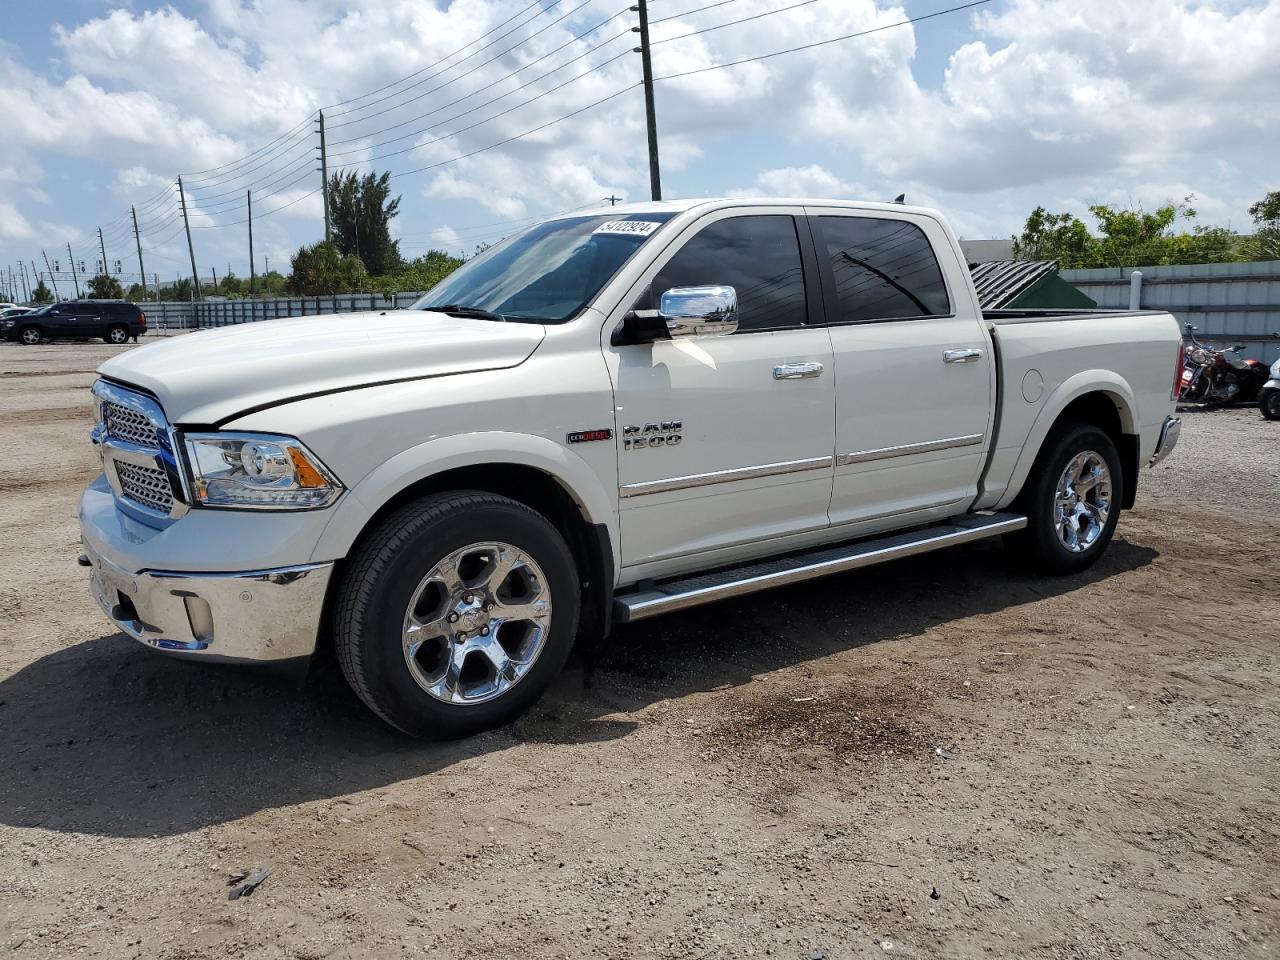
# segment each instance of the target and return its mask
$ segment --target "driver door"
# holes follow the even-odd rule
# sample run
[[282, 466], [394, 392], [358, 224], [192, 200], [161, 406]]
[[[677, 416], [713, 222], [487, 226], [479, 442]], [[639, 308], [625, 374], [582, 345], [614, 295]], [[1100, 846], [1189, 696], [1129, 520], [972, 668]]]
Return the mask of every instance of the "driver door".
[[771, 207], [713, 213], [691, 224], [640, 279], [647, 292], [635, 307], [655, 308], [663, 292], [680, 286], [733, 286], [738, 296], [738, 328], [729, 335], [695, 335], [606, 346], [606, 357], [615, 383], [615, 428], [618, 445], [620, 531], [623, 566], [639, 577], [668, 575], [715, 561], [770, 553], [776, 539], [827, 527], [833, 470], [835, 396], [831, 342], [826, 328], [809, 322], [820, 317], [817, 268], [809, 248], [800, 244], [801, 208]]

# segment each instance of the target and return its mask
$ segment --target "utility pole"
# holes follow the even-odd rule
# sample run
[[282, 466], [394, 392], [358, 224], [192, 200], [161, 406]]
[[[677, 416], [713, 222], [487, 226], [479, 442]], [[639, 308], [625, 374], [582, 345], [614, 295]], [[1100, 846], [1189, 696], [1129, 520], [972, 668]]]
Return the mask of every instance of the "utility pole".
[[98, 232], [100, 243], [100, 250], [102, 258], [102, 268], [101, 272], [104, 274], [109, 274], [109, 267], [105, 251], [105, 245], [103, 239], [103, 234], [100, 225], [98, 228]]
[[608, 196], [610, 197], [603, 198], [610, 203], [611, 207], [616, 205], [622, 198], [617, 197], [613, 195]]
[[327, 158], [324, 114], [320, 110], [319, 115], [320, 159], [321, 163], [323, 204], [325, 241], [329, 242], [331, 238], [328, 173], [327, 168]]
[[647, 9], [647, 0], [638, 0], [638, 5], [631, 7], [631, 11], [638, 12], [639, 26], [632, 31], [640, 34], [641, 46], [632, 51], [641, 53], [643, 84], [644, 88], [652, 200], [659, 202], [662, 198], [659, 165], [655, 107]]
[[177, 180], [180, 196], [180, 203], [189, 250], [193, 282], [193, 300], [200, 300], [200, 286], [190, 229], [187, 206], [185, 202], [185, 193], [180, 175]]
[[251, 190], [247, 190], [248, 227], [249, 254], [250, 268], [250, 277], [249, 292], [251, 297], [255, 291], [256, 268], [254, 259], [253, 240], [252, 213], [252, 205]]
[[72, 253], [70, 244], [68, 242], [67, 246], [70, 263], [71, 271], [73, 275], [73, 280], [75, 287], [77, 300], [81, 297], [81, 293], [78, 282], [78, 278], [75, 266], [74, 257]]
[[213, 284], [213, 289], [215, 297], [218, 293], [218, 289], [216, 272], [216, 268], [211, 268], [212, 272]]
[[57, 289], [56, 282], [52, 268], [46, 252], [42, 249], [42, 254], [45, 260], [50, 277], [55, 301], [60, 299]]
[[[145, 269], [135, 208], [131, 206], [131, 211], [137, 251], [144, 303], [146, 299], [146, 285]], [[157, 302], [159, 299], [159, 289], [157, 284]]]

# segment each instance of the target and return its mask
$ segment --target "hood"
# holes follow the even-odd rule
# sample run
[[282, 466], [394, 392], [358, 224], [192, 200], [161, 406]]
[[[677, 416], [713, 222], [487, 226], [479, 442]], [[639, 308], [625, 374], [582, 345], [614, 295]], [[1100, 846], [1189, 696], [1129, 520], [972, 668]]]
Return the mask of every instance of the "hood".
[[236, 413], [310, 395], [362, 387], [384, 382], [507, 368], [520, 364], [531, 355], [546, 334], [542, 325], [451, 317], [432, 312], [404, 310], [312, 316], [261, 321], [170, 337], [113, 357], [98, 368], [104, 376], [154, 393], [172, 423], [214, 424]]

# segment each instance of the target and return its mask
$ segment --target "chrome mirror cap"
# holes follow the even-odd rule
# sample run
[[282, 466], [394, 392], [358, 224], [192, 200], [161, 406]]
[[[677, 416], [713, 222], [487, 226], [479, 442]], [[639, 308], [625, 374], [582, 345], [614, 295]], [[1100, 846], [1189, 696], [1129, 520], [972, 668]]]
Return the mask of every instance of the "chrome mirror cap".
[[665, 321], [670, 337], [701, 335], [706, 336], [721, 336], [734, 333], [738, 326], [736, 289], [731, 286], [698, 286], [672, 288], [663, 293], [660, 298], [659, 315]]

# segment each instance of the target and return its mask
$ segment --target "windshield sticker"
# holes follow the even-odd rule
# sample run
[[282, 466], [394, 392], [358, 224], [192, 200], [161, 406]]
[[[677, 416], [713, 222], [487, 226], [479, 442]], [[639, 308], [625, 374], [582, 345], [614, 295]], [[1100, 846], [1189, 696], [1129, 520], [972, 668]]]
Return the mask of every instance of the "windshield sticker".
[[658, 222], [622, 220], [605, 222], [593, 230], [593, 234], [629, 235], [647, 237], [663, 224]]

